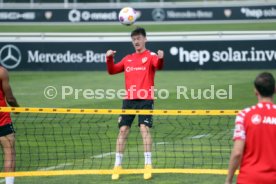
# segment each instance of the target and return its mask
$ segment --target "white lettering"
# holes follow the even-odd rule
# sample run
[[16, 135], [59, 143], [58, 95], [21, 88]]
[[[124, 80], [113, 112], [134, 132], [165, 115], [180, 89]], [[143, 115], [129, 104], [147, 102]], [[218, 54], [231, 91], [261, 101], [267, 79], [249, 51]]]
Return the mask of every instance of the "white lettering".
[[140, 71], [145, 71], [146, 69], [146, 67], [128, 67], [124, 70], [127, 72]]
[[68, 17], [69, 21], [74, 22], [86, 21], [103, 20], [111, 21], [112, 20], [117, 20], [117, 13], [116, 11], [106, 12], [92, 12], [84, 10], [71, 10], [68, 15]]
[[66, 97], [66, 96], [74, 94], [73, 93], [73, 88], [70, 86], [62, 86], [62, 94], [61, 92], [62, 96], [62, 99], [65, 99]]
[[263, 124], [265, 124], [276, 125], [276, 117], [265, 116], [263, 120]]
[[177, 99], [181, 99], [181, 96], [179, 95], [183, 95], [184, 99], [189, 99], [188, 94], [187, 95], [188, 88], [185, 86], [177, 86]]
[[91, 50], [87, 50], [83, 53], [74, 53], [69, 50], [68, 50], [64, 53], [43, 53], [38, 50], [33, 51], [29, 50], [27, 51], [28, 55], [28, 59], [27, 62], [30, 63], [84, 63], [82, 62], [91, 63], [104, 63], [105, 61], [105, 53], [95, 53], [95, 52]]

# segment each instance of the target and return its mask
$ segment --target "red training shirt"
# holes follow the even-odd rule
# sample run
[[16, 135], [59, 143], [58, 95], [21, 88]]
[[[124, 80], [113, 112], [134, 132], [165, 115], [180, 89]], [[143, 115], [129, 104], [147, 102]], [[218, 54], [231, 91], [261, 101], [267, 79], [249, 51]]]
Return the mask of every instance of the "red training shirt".
[[234, 135], [233, 140], [245, 140], [245, 147], [241, 163], [240, 170], [238, 177], [237, 184], [276, 184], [276, 105], [268, 102], [264, 102], [243, 110], [236, 116]]
[[109, 74], [116, 74], [124, 71], [125, 75], [125, 85], [127, 96], [126, 94], [126, 99], [142, 99], [149, 100], [154, 99], [154, 81], [155, 71], [163, 68], [163, 63], [164, 63], [163, 59], [159, 59], [157, 55], [149, 50], [145, 50], [144, 52], [140, 53], [134, 53], [126, 56], [118, 63], [114, 64], [113, 56], [106, 57], [107, 65], [107, 69]]
[[[3, 126], [8, 124], [12, 122], [11, 121], [10, 113], [6, 112], [0, 112], [0, 126]], [[2, 82], [0, 79], [0, 107], [7, 107], [6, 100], [5, 101], [5, 96], [2, 86]]]

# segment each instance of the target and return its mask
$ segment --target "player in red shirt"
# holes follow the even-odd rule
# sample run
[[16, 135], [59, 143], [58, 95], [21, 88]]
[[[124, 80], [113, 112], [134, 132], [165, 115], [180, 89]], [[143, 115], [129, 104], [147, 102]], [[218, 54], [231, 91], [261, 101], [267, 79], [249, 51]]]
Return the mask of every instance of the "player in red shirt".
[[240, 164], [240, 171], [237, 180], [237, 184], [276, 184], [276, 106], [273, 102], [273, 96], [275, 92], [275, 80], [272, 74], [264, 72], [257, 76], [254, 83], [255, 85], [255, 92], [258, 98], [258, 104], [249, 108], [242, 110], [236, 117], [234, 134], [233, 138], [234, 144], [230, 159], [228, 175], [224, 184], [228, 184], [232, 183], [232, 179], [235, 172]]
[[[0, 112], [0, 143], [2, 147], [4, 155], [4, 171], [7, 172], [14, 172], [15, 170], [15, 136], [14, 134], [15, 132], [12, 125], [12, 121], [10, 115], [10, 113], [6, 112]], [[8, 71], [4, 68], [0, 66], [0, 106], [2, 107], [6, 107], [8, 102], [9, 106], [17, 107], [19, 106], [14, 96], [13, 95], [9, 82]], [[14, 182], [14, 177], [6, 177], [6, 184], [13, 184]]]
[[[147, 40], [145, 30], [142, 28], [134, 29], [131, 34], [132, 43], [136, 52], [125, 57], [118, 63], [114, 64], [114, 56], [117, 51], [108, 50], [106, 54], [107, 68], [109, 74], [116, 74], [122, 72], [125, 74], [125, 86], [127, 93], [126, 98], [123, 102], [123, 109], [153, 109], [154, 89], [154, 79], [155, 71], [162, 69], [164, 61], [163, 58], [164, 54], [162, 50], [159, 50], [156, 54], [146, 49], [145, 45]], [[130, 128], [135, 117], [135, 115], [121, 115], [119, 118], [119, 129], [120, 129], [116, 145], [116, 152], [114, 172], [111, 179], [116, 180], [121, 176], [117, 173], [121, 168], [122, 161], [125, 145]], [[139, 115], [138, 119], [138, 123], [142, 137], [144, 146], [145, 168], [147, 171], [144, 175], [144, 179], [150, 179], [152, 176], [150, 171], [152, 167], [151, 154], [151, 149], [152, 143], [150, 129], [152, 126], [152, 115]]]

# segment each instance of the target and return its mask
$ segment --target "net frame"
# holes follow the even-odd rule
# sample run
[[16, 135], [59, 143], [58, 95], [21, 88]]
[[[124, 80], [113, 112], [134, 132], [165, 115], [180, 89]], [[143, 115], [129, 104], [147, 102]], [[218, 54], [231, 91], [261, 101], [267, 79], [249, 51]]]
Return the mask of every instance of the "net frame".
[[[21, 107], [0, 107], [0, 112], [21, 113], [39, 113], [62, 114], [83, 114], [106, 115], [120, 115], [124, 114], [139, 115], [149, 115], [170, 116], [174, 115], [187, 116], [233, 116], [237, 114], [240, 110], [142, 110], [108, 109], [83, 109], [61, 108], [43, 108]], [[8, 172], [4, 172], [0, 173], [0, 177], [14, 176], [15, 177], [38, 176], [49, 176], [72, 175], [109, 175], [113, 173], [112, 169], [84, 169], [80, 170], [65, 170], [43, 171], [24, 171]], [[171, 168], [161, 169], [157, 168], [150, 171], [155, 174], [173, 173], [176, 174], [212, 174], [223, 175], [227, 174], [227, 170], [223, 169], [187, 169]], [[147, 171], [143, 169], [121, 169], [118, 174], [142, 174]], [[239, 170], [235, 173], [238, 174]]]

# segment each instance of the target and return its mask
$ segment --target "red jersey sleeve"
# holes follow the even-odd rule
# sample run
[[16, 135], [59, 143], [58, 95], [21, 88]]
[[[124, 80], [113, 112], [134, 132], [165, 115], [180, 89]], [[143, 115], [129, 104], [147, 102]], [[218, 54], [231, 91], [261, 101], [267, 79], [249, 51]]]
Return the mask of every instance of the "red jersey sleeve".
[[114, 65], [114, 60], [113, 56], [108, 56], [110, 57], [106, 57], [107, 70], [109, 74], [116, 74], [124, 71], [124, 59], [123, 59], [119, 62], [115, 64]]
[[164, 63], [164, 59], [162, 58], [163, 59], [157, 58], [159, 57], [155, 54], [157, 53], [151, 52], [152, 60], [152, 64], [155, 69], [160, 70], [163, 68]]
[[234, 142], [236, 140], [244, 140], [246, 139], [245, 124], [245, 113], [246, 112], [242, 111], [241, 112], [240, 111], [236, 117], [235, 121], [235, 125], [233, 138]]

